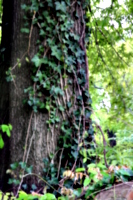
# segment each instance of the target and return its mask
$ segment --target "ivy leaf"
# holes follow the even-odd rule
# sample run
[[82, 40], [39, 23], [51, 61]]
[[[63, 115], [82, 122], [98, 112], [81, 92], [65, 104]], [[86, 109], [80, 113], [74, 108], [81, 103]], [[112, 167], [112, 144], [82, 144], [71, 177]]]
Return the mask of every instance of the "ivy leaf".
[[71, 151], [71, 153], [75, 159], [78, 157], [78, 152], [77, 151], [73, 152], [75, 151]]
[[133, 171], [129, 169], [120, 169], [119, 172], [119, 174], [126, 176], [130, 176], [129, 177], [133, 176]]
[[50, 49], [52, 50], [52, 54], [50, 54], [54, 56], [59, 60], [61, 60], [62, 56], [62, 54], [61, 50], [59, 50], [57, 46], [54, 46]]
[[27, 167], [26, 170], [27, 173], [30, 174], [32, 173], [33, 166], [29, 166], [31, 167]]
[[24, 10], [26, 10], [27, 6], [28, 5], [24, 4], [20, 6], [22, 7], [21, 8]]
[[37, 186], [34, 184], [32, 184], [31, 187], [34, 191], [35, 190], [37, 189]]
[[21, 28], [21, 32], [24, 33], [29, 33], [31, 31], [27, 28]]
[[26, 169], [26, 163], [24, 162], [19, 162], [19, 166], [20, 165], [22, 169]]
[[41, 59], [37, 56], [39, 55], [35, 55], [32, 59], [31, 61], [35, 64], [36, 67], [39, 67], [41, 63]]
[[55, 93], [57, 96], [58, 94], [63, 96], [64, 94], [63, 90], [62, 89], [58, 87], [52, 86], [51, 90], [51, 94]]
[[[46, 33], [45, 33], [43, 29], [41, 29], [40, 32], [40, 36], [45, 36]], [[44, 24], [44, 23], [43, 22], [43, 24]]]
[[20, 184], [20, 180], [14, 179], [13, 178], [13, 182], [15, 185], [19, 185]]
[[40, 103], [40, 109], [41, 109], [45, 108], [45, 104], [44, 103]]
[[37, 56], [36, 54], [32, 59], [31, 61], [35, 64], [36, 67], [38, 67], [42, 64], [46, 64], [47, 63], [47, 59], [43, 58], [39, 58], [38, 54]]
[[66, 5], [64, 1], [61, 2], [61, 3], [57, 1], [56, 3], [55, 1], [56, 6], [56, 10], [60, 10], [65, 13], [66, 13]]
[[16, 163], [10, 164], [11, 169], [13, 170], [17, 169], [18, 165], [18, 162], [14, 162]]
[[[77, 196], [78, 197], [81, 195], [82, 191], [82, 189], [80, 188], [75, 189], [77, 190], [73, 190], [73, 194]], [[65, 199], [64, 198], [64, 200], [65, 200]]]
[[59, 106], [59, 110], [63, 112], [65, 110], [63, 106]]

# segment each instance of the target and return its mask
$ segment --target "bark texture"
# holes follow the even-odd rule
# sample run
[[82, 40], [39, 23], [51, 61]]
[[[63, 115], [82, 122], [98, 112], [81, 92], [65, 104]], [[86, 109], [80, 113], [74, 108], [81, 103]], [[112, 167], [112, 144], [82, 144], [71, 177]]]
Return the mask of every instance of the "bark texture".
[[[13, 128], [10, 139], [4, 137], [5, 142], [5, 146], [3, 150], [0, 150], [1, 157], [0, 168], [0, 173], [1, 187], [3, 186], [3, 182], [5, 178], [6, 171], [11, 163], [23, 161], [28, 161], [28, 165], [34, 165], [34, 172], [38, 174], [42, 172], [43, 162], [42, 163], [43, 158], [47, 156], [47, 132], [46, 123], [47, 115], [39, 113], [40, 114], [33, 114], [31, 109], [23, 104], [23, 100], [26, 96], [24, 93], [24, 89], [31, 85], [31, 68], [32, 66], [25, 61], [25, 57], [27, 56], [27, 52], [29, 39], [29, 36], [25, 34], [20, 31], [24, 25], [23, 18], [25, 13], [21, 10], [21, 4], [28, 3], [27, 1], [21, 0], [22, 1], [14, 0], [9, 2], [6, 0], [3, 3], [4, 8], [3, 13], [2, 41], [2, 49], [6, 48], [2, 55], [2, 62], [0, 70], [0, 74], [2, 78], [0, 82], [0, 117], [1, 123], [9, 124], [8, 123], [12, 124]], [[38, 33], [37, 28], [33, 29], [31, 41], [30, 53], [31, 59], [37, 50], [36, 41], [37, 41]], [[5, 78], [5, 74], [9, 67], [14, 67], [12, 72], [15, 77], [14, 81], [8, 84]], [[21, 59], [21, 67], [15, 66], [18, 58]], [[24, 157], [24, 148], [26, 144], [26, 149], [25, 160]]]
[[[48, 118], [48, 113], [39, 113], [35, 114], [30, 108], [22, 103], [27, 94], [24, 93], [24, 89], [28, 87], [33, 84], [31, 81], [31, 71], [32, 65], [25, 61], [25, 57], [27, 56], [31, 59], [37, 51], [38, 47], [36, 44], [38, 37], [38, 27], [35, 26], [33, 29], [30, 42], [30, 49], [28, 52], [29, 35], [23, 34], [20, 30], [24, 25], [23, 17], [25, 14], [21, 8], [21, 4], [26, 4], [30, 1], [24, 0], [12, 0], [9, 2], [8, 0], [4, 0], [3, 26], [2, 31], [2, 47], [5, 47], [6, 49], [3, 54], [4, 58], [3, 67], [0, 68], [0, 73], [3, 78], [0, 82], [0, 97], [1, 95], [0, 104], [0, 115], [1, 123], [9, 123], [13, 126], [13, 130], [11, 134], [10, 145], [6, 138], [6, 143], [4, 150], [0, 151], [1, 156], [2, 160], [0, 163], [0, 178], [2, 182], [6, 171], [9, 167], [9, 163], [24, 161], [29, 165], [33, 165], [33, 172], [37, 174], [42, 174], [42, 170], [44, 166], [42, 160], [48, 156], [51, 151], [54, 155], [57, 144], [57, 140], [60, 133], [61, 133], [59, 124], [58, 128], [52, 127], [50, 131], [47, 130], [47, 126], [46, 122]], [[76, 32], [80, 35], [80, 39], [79, 44], [81, 49], [85, 50], [84, 46], [85, 46], [84, 40], [85, 34], [85, 22], [83, 22], [83, 12], [81, 6], [77, 6], [73, 0], [72, 17], [75, 10], [79, 15], [79, 19], [75, 23], [74, 32]], [[71, 88], [68, 88], [66, 96], [61, 99], [60, 98], [60, 102], [67, 101], [71, 100], [74, 93], [78, 95], [82, 95], [82, 91], [79, 90], [76, 81], [76, 76], [74, 76], [73, 85], [73, 92]], [[5, 73], [9, 66], [13, 68], [12, 72], [15, 77], [14, 81], [8, 84], [5, 79]], [[80, 63], [77, 63], [79, 71], [82, 66], [85, 70], [87, 75], [85, 80], [88, 81], [88, 74], [87, 73], [88, 67], [87, 62], [80, 66]], [[18, 57], [21, 62], [21, 67], [16, 66], [16, 64]], [[85, 132], [85, 127], [88, 119], [83, 118], [84, 128]], [[63, 83], [60, 77], [61, 85], [66, 87], [65, 82], [65, 78]], [[64, 114], [62, 117], [61, 121], [68, 115]], [[57, 116], [61, 117], [61, 113], [57, 112]], [[87, 83], [84, 89], [88, 89], [88, 82]], [[8, 25], [6, 28], [6, 22]], [[77, 109], [76, 107], [73, 109]]]
[[104, 199], [109, 200], [132, 200], [131, 196], [130, 198], [131, 195], [133, 182], [124, 182], [126, 183], [122, 183], [117, 185], [112, 186], [112, 188], [108, 190], [100, 192], [95, 198], [95, 200], [106, 200]]
[[[54, 140], [52, 144], [50, 141], [51, 137], [47, 139], [47, 128], [46, 121], [49, 115], [40, 113], [36, 114], [33, 114], [32, 110], [28, 107], [24, 105], [22, 101], [23, 101], [27, 94], [24, 94], [24, 89], [32, 85], [31, 78], [31, 68], [32, 66], [25, 61], [25, 56], [30, 56], [31, 59], [37, 51], [37, 47], [36, 42], [38, 38], [38, 31], [36, 27], [33, 28], [30, 44], [31, 42], [30, 48], [29, 55], [27, 55], [27, 51], [29, 42], [29, 35], [25, 34], [20, 31], [24, 26], [24, 22], [23, 18], [25, 13], [21, 10], [21, 5], [28, 2], [23, 0], [19, 1], [15, 0], [12, 3], [13, 9], [13, 13], [12, 28], [10, 33], [11, 37], [11, 49], [10, 66], [14, 66], [13, 75], [16, 75], [14, 81], [9, 84], [9, 122], [13, 125], [13, 129], [10, 141], [10, 163], [18, 162], [22, 161], [26, 161], [28, 165], [33, 165], [33, 172], [40, 174], [42, 173], [43, 164], [42, 160], [47, 156], [47, 142], [50, 143], [50, 146], [54, 145]], [[21, 67], [14, 67], [15, 66], [18, 58], [21, 59]], [[24, 148], [26, 148], [25, 154], [24, 156]]]

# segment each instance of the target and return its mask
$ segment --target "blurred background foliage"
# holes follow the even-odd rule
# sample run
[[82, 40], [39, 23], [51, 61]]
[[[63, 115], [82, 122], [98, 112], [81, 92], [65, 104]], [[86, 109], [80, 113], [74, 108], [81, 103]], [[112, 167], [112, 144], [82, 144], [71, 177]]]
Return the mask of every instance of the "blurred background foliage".
[[[122, 0], [102, 1], [94, 0], [91, 5], [87, 14], [90, 19], [88, 25], [91, 30], [91, 38], [88, 49], [88, 55], [90, 78], [89, 77], [90, 85], [90, 91], [92, 99], [93, 114], [92, 118], [94, 122], [94, 128], [96, 124], [100, 125], [104, 133], [107, 140], [106, 153], [108, 164], [121, 165], [127, 165], [133, 168], [133, 161], [132, 163], [133, 155], [133, 97], [133, 48], [133, 28], [132, 24], [133, 20], [133, 4], [131, 0]], [[103, 142], [103, 138], [100, 132], [95, 127], [96, 153], [100, 158], [100, 161], [104, 163], [103, 148], [104, 150]], [[112, 132], [116, 138], [116, 145], [112, 147], [110, 145], [107, 130]]]

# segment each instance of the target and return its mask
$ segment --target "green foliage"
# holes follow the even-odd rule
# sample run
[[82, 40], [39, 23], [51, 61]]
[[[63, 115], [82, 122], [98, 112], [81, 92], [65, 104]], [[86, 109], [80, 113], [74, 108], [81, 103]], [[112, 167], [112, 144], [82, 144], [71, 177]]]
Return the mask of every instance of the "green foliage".
[[39, 197], [39, 195], [37, 193], [33, 195], [25, 193], [26, 192], [20, 191], [19, 193], [19, 197], [15, 199], [18, 200], [30, 200], [34, 199], [43, 200], [56, 200], [56, 199], [55, 195], [48, 193], [45, 194]]
[[[79, 34], [79, 30], [75, 30], [75, 20], [77, 23], [84, 24], [82, 32], [85, 32], [85, 20], [87, 20], [82, 9], [86, 10], [88, 5], [87, 2], [81, 2], [79, 1], [75, 2], [77, 11], [81, 8], [81, 16], [74, 12], [70, 13], [71, 3], [69, 0], [63, 1], [56, 1], [48, 0], [43, 3], [39, 2], [36, 0], [31, 0], [31, 4], [24, 4], [20, 7], [28, 14], [24, 18], [25, 22], [24, 27], [20, 30], [24, 33], [28, 33], [32, 34], [32, 30], [34, 26], [39, 26], [39, 37], [37, 41], [38, 51], [30, 60], [26, 54], [25, 61], [32, 65], [32, 78], [33, 84], [24, 90], [28, 97], [23, 102], [28, 104], [32, 108], [35, 113], [39, 112], [43, 112], [47, 113], [49, 117], [46, 122], [48, 126], [48, 133], [53, 132], [61, 126], [61, 136], [59, 140], [59, 148], [65, 148], [62, 158], [65, 159], [66, 150], [70, 159], [67, 167], [72, 167], [74, 161], [73, 160], [78, 158], [80, 151], [77, 149], [82, 149], [83, 145], [79, 145], [79, 141], [86, 140], [84, 147], [89, 148], [93, 135], [93, 128], [91, 125], [91, 121], [88, 123], [91, 113], [91, 99], [89, 95], [87, 83], [88, 79], [87, 70], [88, 65], [86, 57], [86, 53], [84, 48], [89, 40], [89, 38], [85, 38], [85, 35]], [[19, 68], [21, 59], [19, 59], [16, 65], [7, 71], [7, 81], [14, 80], [13, 70], [18, 66]], [[27, 19], [29, 15], [32, 20], [30, 26]], [[86, 137], [82, 138], [86, 130], [87, 134]], [[73, 91], [71, 95], [69, 91], [71, 87]], [[87, 142], [87, 138], [89, 138], [90, 142]], [[91, 158], [87, 159], [90, 163]], [[31, 41], [29, 36], [29, 45]], [[79, 18], [79, 22], [77, 22], [77, 18]], [[27, 52], [31, 48], [29, 46]]]
[[[58, 192], [61, 196], [60, 195], [57, 199], [55, 194], [49, 193], [46, 191], [44, 191], [44, 194], [40, 194], [36, 192], [32, 192], [31, 194], [28, 194], [20, 189], [19, 194], [17, 198], [11, 193], [7, 193], [5, 194], [1, 192], [0, 193], [0, 198], [2, 195], [5, 199], [9, 199], [9, 195], [11, 199], [24, 200], [36, 199], [41, 200], [47, 199], [51, 200], [55, 199], [56, 200], [74, 200], [78, 198], [87, 199], [94, 199], [95, 195], [102, 189], [104, 188], [108, 189], [112, 187], [113, 184], [120, 182], [131, 181], [133, 177], [133, 170], [123, 166], [124, 167], [116, 167], [110, 166], [108, 170], [107, 170], [105, 166], [99, 163], [100, 164], [90, 164], [87, 166], [87, 170], [85, 173], [85, 168], [78, 168], [73, 172], [69, 170], [63, 172], [64, 181], [60, 192]], [[70, 184], [74, 185], [78, 184], [78, 188], [74, 189], [73, 188]], [[34, 175], [36, 174], [32, 174], [30, 175]], [[37, 177], [39, 178], [38, 174]]]
[[55, 195], [48, 193], [47, 193], [43, 195], [39, 196], [39, 194], [36, 194], [38, 193], [31, 195], [33, 194], [28, 194], [23, 191], [21, 191], [20, 190], [19, 195], [17, 199], [13, 194], [9, 193], [3, 194], [4, 193], [0, 192], [0, 198], [4, 197], [4, 200], [8, 200], [10, 198], [12, 200], [36, 200], [34, 199], [43, 200], [56, 200], [56, 199]]
[[[47, 0], [43, 3], [36, 0], [31, 0], [31, 5], [22, 4], [22, 9], [30, 15], [30, 20], [32, 17], [31, 29], [29, 29], [29, 21], [25, 15], [25, 26], [20, 30], [24, 33], [29, 34], [34, 26], [39, 26], [39, 38], [37, 42], [38, 47], [38, 51], [31, 60], [26, 55], [25, 60], [32, 65], [32, 78], [33, 84], [24, 90], [27, 95], [27, 99], [23, 100], [36, 112], [46, 112], [49, 116], [47, 123], [49, 132], [58, 127], [60, 122], [62, 134], [59, 140], [59, 150], [63, 148], [62, 163], [65, 165], [59, 171], [63, 171], [67, 160], [65, 155], [68, 155], [69, 159], [68, 168], [77, 168], [74, 175], [79, 173], [82, 177], [80, 180], [79, 176], [76, 181], [80, 186], [73, 191], [73, 199], [81, 196], [83, 187], [88, 187], [84, 198], [93, 198], [97, 191], [105, 187], [109, 187], [113, 185], [116, 179], [123, 181], [128, 181], [133, 179], [132, 148], [132, 112], [132, 99], [132, 81], [132, 58], [133, 52], [131, 47], [133, 42], [131, 35], [133, 28], [131, 25], [133, 7], [131, 1], [125, 1], [126, 4], [120, 5], [118, 1], [112, 1], [111, 5], [100, 9], [99, 0], [94, 0], [93, 2], [85, 1], [84, 4], [80, 1], [75, 1], [76, 6], [83, 7], [87, 12], [87, 16], [83, 16], [82, 23], [86, 22], [88, 27], [87, 34], [84, 43], [89, 43], [87, 55], [88, 55], [90, 75], [90, 92], [92, 96], [92, 103], [88, 91], [88, 87], [86, 90], [86, 70], [82, 67], [85, 63], [86, 57], [84, 49], [80, 45], [81, 36], [74, 32], [74, 21], [80, 17], [76, 12], [72, 18], [69, 12], [71, 8], [71, 4], [70, 0], [58, 1]], [[54, 156], [51, 152], [48, 159], [44, 159], [45, 168], [44, 172], [47, 183], [51, 185], [58, 185], [58, 180], [57, 175], [58, 171], [52, 163]], [[69, 199], [72, 187], [74, 183], [73, 173], [68, 170], [69, 178], [64, 181], [64, 192], [58, 199], [63, 200]], [[56, 199], [55, 194], [47, 193], [39, 197], [38, 194], [34, 195], [20, 191], [18, 199]], [[114, 173], [108, 173], [105, 169], [105, 156], [108, 164], [121, 165], [128, 164], [132, 169], [124, 169], [114, 170]], [[114, 131], [116, 135], [117, 145], [111, 149], [109, 141], [106, 131], [108, 129]], [[31, 174], [31, 168], [27, 168], [25, 163], [20, 162], [11, 165], [11, 170], [12, 176], [18, 167]], [[67, 97], [67, 89], [73, 87], [76, 81], [76, 91], [68, 101]], [[7, 81], [14, 80], [12, 67], [7, 72]], [[10, 179], [9, 182], [19, 186], [21, 177]], [[100, 124], [107, 142], [106, 146], [103, 142], [103, 136], [97, 127]], [[2, 131], [10, 136], [10, 128], [3, 125]], [[93, 136], [93, 125], [96, 134], [95, 138], [96, 144], [95, 150], [92, 140]], [[90, 119], [91, 111], [91, 102], [93, 106], [93, 114], [92, 118], [94, 122], [92, 127]], [[0, 134], [0, 146], [3, 147], [4, 143]], [[16, 66], [21, 67], [21, 59], [19, 59]], [[64, 113], [68, 115], [69, 121], [65, 120]], [[83, 121], [87, 119], [89, 122], [84, 125]], [[96, 168], [100, 169], [99, 177]], [[93, 164], [87, 165], [91, 162], [94, 157]], [[80, 67], [77, 69], [77, 62]], [[122, 25], [124, 20], [126, 25]], [[33, 185], [34, 190], [37, 187]], [[97, 159], [95, 164], [95, 157]]]
[[[57, 172], [58, 170], [56, 166], [55, 168], [55, 165], [49, 162], [51, 161], [47, 158], [46, 158], [44, 159], [43, 160], [45, 168], [43, 170], [44, 174], [46, 174], [44, 177], [47, 182], [51, 185], [57, 185], [58, 183]], [[51, 157], [53, 157], [52, 155]]]
[[[67, 168], [79, 166], [78, 170], [80, 171], [84, 169], [84, 164], [90, 163], [91, 158], [82, 164], [83, 157], [82, 154], [80, 156], [80, 150], [84, 148], [94, 148], [93, 144], [90, 144], [93, 137], [93, 128], [90, 121], [89, 121], [91, 113], [91, 99], [89, 95], [87, 82], [88, 80], [87, 70], [88, 65], [86, 57], [85, 47], [90, 39], [84, 36], [86, 15], [85, 17], [84, 12], [88, 6], [87, 2], [79, 2], [81, 1], [74, 2], [77, 11], [71, 13], [71, 1], [67, 0], [63, 1], [57, 1], [47, 0], [43, 3], [37, 0], [31, 0], [30, 4], [25, 4], [21, 6], [26, 13], [24, 17], [25, 23], [21, 30], [22, 33], [30, 34], [29, 37], [29, 44], [27, 52], [24, 57], [17, 59], [17, 63], [7, 71], [7, 81], [15, 81], [15, 77], [12, 71], [17, 67], [21, 67], [21, 62], [24, 58], [31, 66], [32, 75], [31, 78], [33, 84], [24, 90], [28, 97], [22, 101], [30, 106], [36, 114], [38, 112], [43, 112], [47, 113], [49, 117], [46, 122], [48, 127], [47, 132], [54, 134], [55, 129], [58, 130], [61, 128], [61, 135], [59, 139], [57, 152], [58, 150], [60, 154], [60, 149], [63, 149], [62, 154], [62, 159], [60, 169], [56, 169], [53, 164], [54, 156], [51, 151], [48, 160], [44, 159], [45, 168], [44, 171], [44, 176], [48, 184], [54, 185], [58, 185], [58, 179], [62, 177], [60, 173], [65, 166], [66, 160], [68, 160]], [[11, 164], [11, 170], [8, 171], [12, 176], [8, 183], [21, 186], [21, 181], [24, 176], [25, 172], [29, 173], [25, 167], [26, 163], [17, 163]], [[39, 37], [37, 41], [38, 51], [30, 60], [29, 58], [31, 37], [33, 26], [39, 27]], [[55, 198], [52, 194], [45, 193], [40, 199]], [[20, 193], [19, 198], [31, 198], [33, 197], [24, 193]], [[80, 25], [82, 25], [83, 30], [79, 30], [83, 32], [79, 34], [78, 25], [80, 29]], [[23, 172], [18, 175], [14, 172], [19, 170]], [[59, 197], [59, 199], [70, 199], [65, 196]], [[26, 190], [26, 185], [23, 183], [22, 187]], [[78, 11], [81, 11], [81, 16], [78, 16]], [[77, 25], [77, 28], [75, 28], [75, 20]], [[70, 185], [67, 181], [66, 186]], [[76, 21], [78, 18], [80, 22]]]
[[[131, 22], [132, 18], [131, 9], [132, 11], [132, 6], [130, 1], [121, 2], [116, 1], [109, 4], [105, 6], [101, 2], [93, 1], [88, 13], [88, 17], [90, 17], [90, 23], [88, 23], [89, 28], [91, 28], [91, 36], [90, 43], [88, 49], [88, 54], [90, 73], [90, 92], [92, 97], [92, 101], [93, 113], [92, 118], [94, 122], [94, 128], [96, 123], [101, 126], [107, 141], [106, 148], [103, 143], [103, 138], [100, 131], [95, 127], [96, 139], [96, 150], [95, 155], [99, 156], [101, 162], [104, 163], [104, 158], [103, 151], [105, 147], [107, 153], [106, 154], [107, 162], [114, 165], [118, 164], [123, 165], [127, 164], [128, 166], [133, 167], [132, 162], [132, 102], [132, 57], [133, 53], [132, 48], [132, 27]], [[116, 146], [111, 149], [107, 135], [107, 130], [111, 130], [115, 133], [116, 139]]]
[[[3, 124], [0, 126], [0, 130], [4, 133], [6, 133], [6, 134], [9, 138], [11, 136], [11, 132], [12, 128], [11, 124], [7, 125]], [[1, 150], [4, 146], [4, 141], [2, 137], [2, 135], [0, 132], [0, 148]]]
[[[33, 166], [28, 167], [26, 163], [21, 161], [22, 162], [16, 162], [12, 164], [10, 164], [10, 169], [8, 169], [6, 173], [11, 175], [11, 177], [8, 182], [8, 184], [13, 184], [17, 186], [20, 184], [21, 180], [24, 175], [24, 173], [31, 174], [32, 172], [32, 170]], [[26, 189], [27, 187], [26, 183], [23, 188]], [[16, 171], [19, 171], [19, 174], [17, 175], [16, 176]]]

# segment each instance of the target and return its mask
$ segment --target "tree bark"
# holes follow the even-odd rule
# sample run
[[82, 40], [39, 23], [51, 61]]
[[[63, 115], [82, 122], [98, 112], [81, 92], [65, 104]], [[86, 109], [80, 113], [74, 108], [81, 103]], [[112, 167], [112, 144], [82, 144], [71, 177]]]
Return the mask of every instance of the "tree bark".
[[[49, 131], [47, 128], [48, 112], [43, 113], [43, 112], [34, 113], [29, 107], [22, 103], [27, 96], [23, 90], [33, 84], [31, 80], [31, 72], [32, 64], [25, 61], [25, 57], [29, 56], [29, 60], [34, 56], [38, 49], [36, 42], [39, 36], [37, 25], [33, 27], [31, 38], [27, 34], [21, 33], [20, 29], [23, 28], [24, 24], [23, 17], [25, 14], [21, 8], [21, 4], [25, 4], [30, 3], [26, 0], [13, 0], [8, 3], [8, 0], [4, 0], [3, 20], [2, 35], [2, 47], [5, 47], [7, 49], [3, 52], [4, 60], [4, 70], [2, 67], [0, 73], [3, 78], [0, 84], [0, 96], [2, 97], [0, 100], [0, 106], [1, 114], [0, 112], [1, 123], [9, 123], [13, 126], [13, 130], [11, 134], [10, 145], [6, 138], [7, 145], [5, 145], [4, 150], [0, 152], [2, 156], [2, 161], [0, 165], [1, 170], [0, 175], [1, 180], [3, 180], [6, 171], [9, 167], [9, 164], [22, 161], [26, 162], [28, 166], [33, 164], [33, 172], [37, 174], [42, 174], [42, 170], [44, 167], [43, 158], [47, 158], [51, 152], [52, 153], [55, 154], [56, 150], [58, 137], [61, 133], [60, 126], [62, 125], [59, 124], [58, 128], [53, 128]], [[84, 57], [85, 61], [82, 65], [77, 61], [77, 71], [83, 68], [86, 73], [86, 84], [84, 90], [88, 88], [88, 64], [86, 59], [85, 44], [85, 23], [83, 18], [84, 12], [81, 6], [78, 6], [73, 0], [72, 2], [73, 6], [71, 12], [71, 16], [75, 21], [75, 23], [73, 31], [80, 36], [79, 46], [84, 52], [85, 56]], [[79, 86], [77, 83], [76, 77], [74, 74], [74, 80], [71, 75], [69, 78], [73, 81], [73, 87], [68, 88], [67, 93], [64, 99], [66, 101], [71, 101], [73, 94], [78, 95], [83, 95], [83, 91], [79, 90]], [[12, 82], [8, 84], [5, 79], [5, 73], [8, 69], [8, 67], [12, 67], [12, 72], [15, 77]], [[89, 117], [85, 118], [85, 115], [81, 121], [84, 127], [84, 131], [89, 129], [90, 121]], [[63, 118], [69, 120], [67, 115], [65, 112], [64, 117], [57, 110], [57, 114], [61, 119], [60, 123], [63, 121]], [[77, 12], [79, 16], [79, 20], [75, 20], [73, 13]], [[19, 68], [16, 64], [19, 58], [21, 62], [21, 67]], [[84, 101], [81, 109], [85, 108]], [[29, 43], [30, 39], [30, 48], [28, 52]], [[7, 115], [4, 121], [3, 121], [5, 114]], [[60, 102], [64, 102], [61, 97]], [[91, 136], [88, 141], [91, 142]], [[77, 109], [77, 105], [76, 107], [71, 109]], [[6, 23], [8, 24], [6, 29]], [[3, 151], [7, 153], [5, 155]], [[64, 83], [63, 87], [66, 85]], [[6, 163], [7, 159], [9, 161]]]
[[111, 200], [131, 200], [132, 198], [130, 196], [130, 192], [132, 195], [132, 186], [133, 182], [123, 182], [125, 183], [121, 183], [113, 186], [109, 189], [107, 189], [109, 190], [105, 189], [98, 194], [96, 195], [95, 200], [104, 200], [102, 199]]

